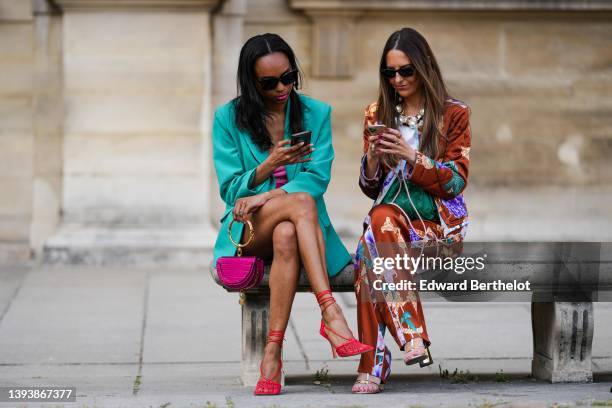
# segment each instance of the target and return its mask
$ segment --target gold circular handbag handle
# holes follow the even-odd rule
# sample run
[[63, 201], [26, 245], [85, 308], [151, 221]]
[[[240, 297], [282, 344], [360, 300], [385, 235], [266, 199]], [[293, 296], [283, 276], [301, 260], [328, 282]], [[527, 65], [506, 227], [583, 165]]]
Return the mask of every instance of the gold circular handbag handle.
[[230, 241], [237, 247], [238, 251], [238, 256], [242, 256], [242, 249], [251, 243], [255, 236], [253, 226], [250, 220], [246, 220], [246, 225], [248, 226], [249, 230], [249, 237], [246, 243], [242, 244], [238, 243], [235, 242], [232, 236], [232, 228], [233, 224], [237, 221], [236, 219], [232, 219], [231, 223], [230, 221], [228, 232]]

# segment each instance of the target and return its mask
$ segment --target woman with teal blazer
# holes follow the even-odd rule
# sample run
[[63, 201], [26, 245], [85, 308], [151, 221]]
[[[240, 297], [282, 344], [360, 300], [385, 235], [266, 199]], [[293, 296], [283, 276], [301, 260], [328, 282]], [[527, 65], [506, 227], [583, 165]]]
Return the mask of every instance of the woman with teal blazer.
[[[331, 293], [328, 277], [338, 274], [352, 259], [335, 232], [327, 213], [323, 196], [328, 186], [333, 156], [329, 105], [296, 93], [301, 77], [293, 51], [282, 38], [274, 34], [263, 34], [249, 39], [241, 50], [238, 69], [239, 96], [216, 110], [213, 128], [213, 156], [222, 198], [226, 205], [214, 251], [215, 262], [221, 256], [233, 256], [237, 252], [227, 233], [232, 220], [252, 223], [255, 232], [253, 241], [244, 248], [244, 254], [272, 261], [269, 280], [270, 294], [270, 307], [268, 340], [260, 367], [261, 377], [255, 389], [255, 395], [280, 394], [281, 348], [298, 282], [300, 267], [304, 268], [322, 311], [320, 334], [331, 343], [333, 355], [352, 356], [372, 350], [355, 339]], [[241, 222], [231, 228], [234, 242], [248, 243], [250, 233]], [[291, 135], [303, 131], [311, 131], [311, 142], [291, 145]]]

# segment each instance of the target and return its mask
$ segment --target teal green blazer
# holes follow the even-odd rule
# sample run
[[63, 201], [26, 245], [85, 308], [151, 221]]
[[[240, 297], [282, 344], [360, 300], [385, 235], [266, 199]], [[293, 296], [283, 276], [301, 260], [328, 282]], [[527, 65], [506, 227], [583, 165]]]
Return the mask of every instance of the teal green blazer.
[[[261, 150], [252, 141], [248, 133], [239, 129], [236, 124], [234, 103], [230, 102], [216, 109], [213, 127], [213, 159], [219, 183], [221, 199], [226, 203], [226, 208], [220, 220], [221, 224], [214, 250], [214, 263], [221, 256], [235, 256], [236, 249], [228, 237], [228, 227], [233, 217], [232, 210], [237, 199], [275, 189], [275, 180], [273, 176], [256, 186], [251, 186], [256, 167], [268, 157], [269, 153]], [[286, 166], [288, 182], [282, 187], [287, 193], [304, 192], [309, 193], [315, 200], [318, 212], [319, 222], [325, 239], [327, 268], [329, 276], [333, 276], [340, 272], [352, 259], [339, 238], [330, 221], [323, 196], [329, 184], [332, 163], [334, 156], [331, 129], [331, 106], [304, 95], [299, 95], [304, 111], [304, 129], [312, 132], [311, 141], [316, 149], [311, 153], [312, 161], [304, 163], [299, 163]], [[232, 229], [232, 237], [238, 243], [242, 234], [243, 224], [235, 223]], [[288, 102], [285, 118], [285, 139], [290, 139], [289, 112], [290, 106]]]

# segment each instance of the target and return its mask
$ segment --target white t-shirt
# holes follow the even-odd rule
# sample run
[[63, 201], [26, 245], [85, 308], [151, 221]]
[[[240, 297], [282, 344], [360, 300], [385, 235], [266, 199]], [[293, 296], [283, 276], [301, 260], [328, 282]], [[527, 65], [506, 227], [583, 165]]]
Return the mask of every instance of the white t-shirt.
[[418, 150], [419, 144], [419, 137], [416, 127], [411, 127], [407, 125], [399, 125], [399, 129], [402, 135], [403, 140], [410, 146], [415, 150]]

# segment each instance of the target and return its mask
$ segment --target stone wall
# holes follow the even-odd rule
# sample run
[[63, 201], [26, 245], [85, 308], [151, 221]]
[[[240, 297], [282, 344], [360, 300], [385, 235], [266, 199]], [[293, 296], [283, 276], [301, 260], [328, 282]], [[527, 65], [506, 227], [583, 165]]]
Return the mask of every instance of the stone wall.
[[24, 0], [17, 1], [1, 0], [0, 5], [0, 224], [0, 260], [24, 260], [45, 252], [45, 260], [99, 262], [115, 259], [131, 259], [130, 251], [150, 251], [148, 259], [167, 259], [168, 252], [155, 252], [160, 248], [172, 248], [177, 257], [207, 250], [213, 237], [209, 222], [210, 137], [212, 52], [210, 11], [219, 1], [213, 0], [124, 1], [120, 0]]
[[118, 221], [132, 217], [134, 222], [149, 215], [156, 217], [198, 217], [207, 205], [200, 177], [200, 158], [203, 143], [200, 125], [202, 118], [204, 77], [208, 74], [206, 41], [208, 22], [204, 13], [171, 13], [146, 10], [136, 13], [119, 10], [110, 10], [105, 12], [69, 11], [64, 16], [65, 31], [64, 60], [66, 115], [65, 119], [64, 206], [66, 220], [95, 220], [102, 217], [111, 217]]
[[[177, 1], [59, 0], [63, 13], [64, 140], [62, 222], [59, 231], [46, 244], [45, 260], [53, 262], [86, 262], [101, 263], [121, 259], [144, 263], [157, 259], [168, 259], [184, 250], [200, 252], [211, 240], [208, 211], [209, 207], [207, 184], [209, 177], [212, 56], [210, 10], [218, 1], [212, 0], [183, 0]], [[146, 256], [132, 258], [127, 247]], [[159, 248], [172, 248], [173, 252], [158, 252]]]
[[[223, 208], [211, 163], [210, 122], [213, 109], [236, 95], [235, 74], [239, 49], [248, 37], [263, 32], [278, 32], [294, 47], [306, 77], [303, 92], [332, 104], [335, 160], [327, 201], [334, 224], [344, 236], [358, 235], [360, 222], [371, 203], [357, 191], [357, 177], [364, 107], [376, 98], [378, 60], [387, 36], [396, 29], [410, 25], [423, 33], [432, 45], [453, 95], [472, 106], [473, 146], [468, 200], [478, 239], [521, 239], [529, 228], [540, 233], [531, 239], [574, 238], [564, 220], [572, 221], [583, 239], [609, 239], [612, 228], [612, 167], [608, 159], [612, 149], [612, 4], [600, 1], [467, 1], [331, 0], [0, 0], [0, 261], [29, 259], [46, 248], [60, 260], [87, 259], [90, 249], [111, 247], [124, 252], [99, 255], [101, 260], [126, 257], [133, 248], [167, 248], [150, 259], [167, 259], [179, 249], [193, 250], [211, 249], [215, 232], [208, 222], [216, 223]], [[90, 248], [78, 256], [65, 258], [77, 246]]]
[[[612, 10], [589, 11], [585, 3], [563, 10], [551, 2], [540, 2], [540, 8], [529, 2], [439, 2], [451, 4], [444, 7], [428, 6], [422, 2], [356, 1], [263, 0], [247, 2], [243, 39], [262, 32], [277, 32], [294, 47], [306, 75], [305, 92], [334, 106], [333, 126], [336, 155], [333, 175], [327, 198], [334, 222], [347, 225], [357, 223], [369, 206], [369, 201], [359, 194], [356, 185], [364, 107], [376, 98], [378, 83], [377, 73], [381, 52], [387, 37], [396, 29], [407, 26], [416, 28], [427, 38], [436, 55], [453, 96], [468, 103], [472, 109], [471, 191], [503, 186], [512, 189], [546, 186], [575, 189], [591, 186], [612, 185], [612, 167], [608, 158], [612, 153]], [[351, 206], [346, 206], [346, 197], [351, 197]]]

